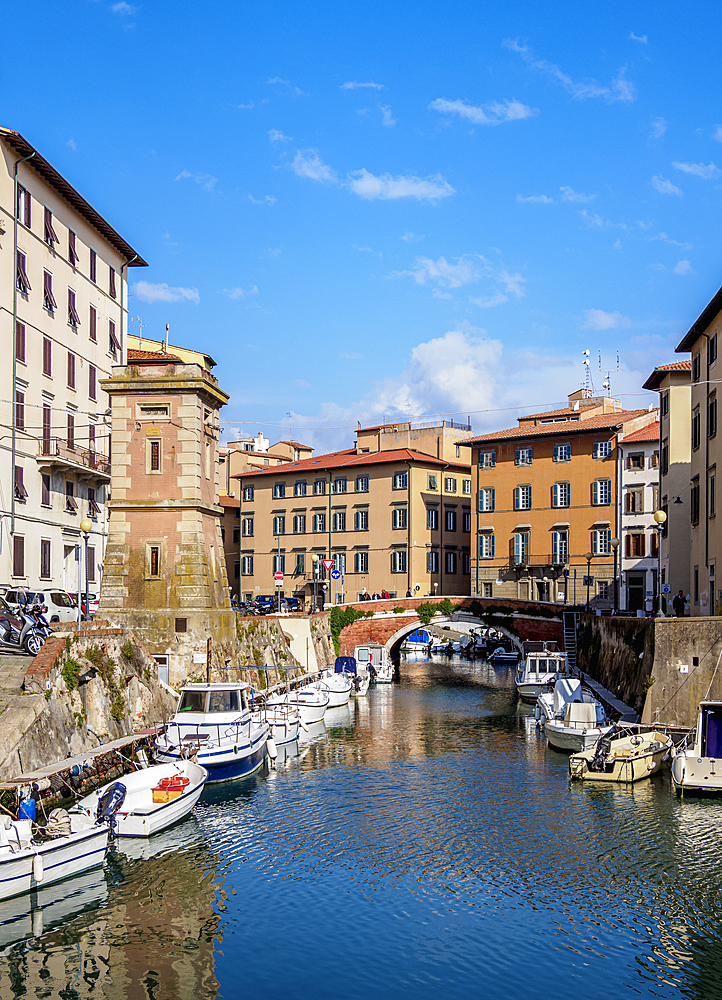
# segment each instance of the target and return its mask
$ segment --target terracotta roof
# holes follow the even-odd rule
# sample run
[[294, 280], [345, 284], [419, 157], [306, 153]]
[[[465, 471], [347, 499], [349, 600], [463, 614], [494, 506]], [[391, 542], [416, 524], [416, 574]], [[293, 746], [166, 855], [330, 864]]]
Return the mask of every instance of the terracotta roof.
[[617, 428], [630, 420], [648, 413], [646, 409], [628, 411], [624, 410], [613, 413], [601, 414], [576, 422], [549, 423], [536, 426], [524, 425], [520, 427], [511, 428], [468, 439], [466, 443], [471, 444], [547, 436], [567, 436], [571, 434], [590, 433], [597, 430]]
[[312, 451], [315, 450], [311, 446], [295, 441], [280, 441], [275, 444], [285, 444], [294, 447]]
[[627, 435], [622, 439], [622, 443], [651, 441], [659, 441], [660, 424], [659, 420]]
[[128, 363], [133, 362], [135, 363], [145, 361], [160, 363], [182, 363], [181, 359], [174, 355], [163, 352], [154, 352], [129, 348], [128, 347], [127, 354]]
[[567, 406], [554, 410], [526, 415], [519, 418], [518, 420], [529, 421], [554, 417], [559, 416], [571, 416], [580, 414], [584, 409], [593, 408], [601, 408], [602, 402], [580, 402], [579, 410], [575, 410]]
[[[350, 468], [378, 464], [402, 463], [407, 461], [424, 463], [442, 467], [447, 466], [460, 472], [469, 470], [469, 465], [447, 463], [440, 459], [408, 449], [403, 449], [370, 453], [358, 453], [354, 448], [286, 464], [282, 468], [283, 474], [290, 471], [299, 472], [320, 472], [332, 469]], [[243, 473], [230, 477], [238, 479], [279, 473], [279, 467], [259, 469], [253, 472]]]
[[667, 365], [656, 366], [652, 374], [643, 385], [644, 389], [654, 390], [658, 389], [666, 373], [676, 371], [691, 371], [691, 358], [683, 361], [666, 364]]
[[223, 507], [234, 508], [240, 508], [240, 499], [223, 494], [218, 497], [218, 504]]

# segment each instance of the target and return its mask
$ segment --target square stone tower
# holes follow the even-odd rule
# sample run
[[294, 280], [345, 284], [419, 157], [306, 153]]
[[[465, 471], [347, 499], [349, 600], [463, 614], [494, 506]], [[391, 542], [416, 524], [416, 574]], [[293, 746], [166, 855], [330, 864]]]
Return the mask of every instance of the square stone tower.
[[229, 400], [209, 370], [200, 364], [184, 363], [174, 354], [130, 350], [128, 366], [113, 368], [112, 376], [100, 384], [110, 397], [112, 437], [110, 519], [98, 616], [132, 629], [161, 664], [168, 663], [170, 684], [180, 684], [189, 676], [204, 674], [207, 637], [213, 638], [213, 663], [217, 668], [236, 657], [235, 615], [231, 608], [221, 532], [222, 508], [217, 504], [218, 484], [219, 409]]

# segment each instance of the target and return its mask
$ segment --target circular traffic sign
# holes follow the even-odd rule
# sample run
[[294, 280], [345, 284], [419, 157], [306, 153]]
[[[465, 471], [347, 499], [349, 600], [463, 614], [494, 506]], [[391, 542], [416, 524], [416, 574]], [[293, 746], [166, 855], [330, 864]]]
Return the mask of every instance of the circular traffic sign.
[[276, 571], [274, 574], [274, 580], [277, 581], [281, 582], [283, 579], [283, 572], [281, 571]]
[[334, 569], [330, 574], [332, 579], [336, 580], [340, 579], [341, 575], [341, 573], [338, 569]]

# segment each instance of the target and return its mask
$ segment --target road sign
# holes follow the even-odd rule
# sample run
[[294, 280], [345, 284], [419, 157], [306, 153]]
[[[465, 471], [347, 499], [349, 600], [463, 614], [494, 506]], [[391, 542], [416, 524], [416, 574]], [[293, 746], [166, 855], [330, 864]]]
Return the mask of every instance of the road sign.
[[669, 594], [671, 591], [671, 585], [669, 584], [662, 584], [661, 587], [661, 592], [664, 594]]
[[333, 559], [325, 559], [323, 560], [322, 560], [324, 568], [328, 571], [329, 570], [331, 570], [334, 565], [334, 563]]
[[341, 578], [341, 573], [338, 569], [334, 569], [331, 573], [331, 577], [333, 580], [337, 580]]
[[274, 580], [275, 580], [277, 584], [279, 584], [283, 582], [283, 572], [279, 570], [274, 573]]
[[594, 582], [594, 577], [592, 576], [584, 576], [583, 579], [583, 586], [593, 586]]

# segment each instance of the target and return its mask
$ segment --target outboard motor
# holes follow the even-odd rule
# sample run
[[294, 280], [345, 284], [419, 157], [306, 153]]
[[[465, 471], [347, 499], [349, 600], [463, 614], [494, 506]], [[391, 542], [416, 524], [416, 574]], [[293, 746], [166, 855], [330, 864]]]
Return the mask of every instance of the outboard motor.
[[99, 797], [96, 813], [96, 822], [108, 822], [111, 829], [111, 835], [114, 835], [115, 825], [115, 816], [124, 802], [126, 795], [126, 786], [120, 782], [115, 782], [107, 788], [103, 794]]

